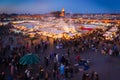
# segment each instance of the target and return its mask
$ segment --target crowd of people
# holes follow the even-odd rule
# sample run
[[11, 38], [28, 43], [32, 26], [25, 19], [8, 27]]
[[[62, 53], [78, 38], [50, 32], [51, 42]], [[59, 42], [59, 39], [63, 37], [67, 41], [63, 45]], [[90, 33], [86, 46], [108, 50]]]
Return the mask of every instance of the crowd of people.
[[99, 80], [99, 76], [97, 72], [92, 71], [91, 73], [84, 73], [82, 77], [82, 80]]
[[[115, 44], [119, 44], [119, 37], [116, 38], [112, 41], [108, 41], [104, 39], [103, 34], [104, 34], [106, 30], [100, 29], [96, 29], [82, 35], [83, 36], [75, 37], [73, 38], [75, 39], [68, 39], [70, 40], [62, 39], [53, 39], [53, 48], [62, 49], [60, 50], [64, 49], [65, 50], [64, 54], [56, 53], [55, 51], [51, 51], [49, 50], [50, 46], [50, 38], [49, 40], [48, 36], [46, 40], [42, 39], [39, 40], [39, 43], [34, 43], [34, 41], [31, 42], [31, 39], [25, 37], [20, 35], [21, 36], [12, 33], [12, 34], [2, 36], [0, 39], [0, 80], [62, 80], [68, 80], [73, 78], [77, 72], [84, 71], [82, 72], [89, 70], [90, 68], [90, 66], [89, 61], [85, 60], [83, 60], [80, 56], [80, 54], [84, 51], [88, 49], [91, 49], [95, 51], [96, 52], [100, 50], [102, 54], [107, 55], [107, 54], [111, 55], [115, 55], [115, 56], [119, 55], [119, 50], [117, 45]], [[39, 64], [38, 63], [38, 68], [36, 74], [33, 73], [32, 69], [31, 69], [26, 65], [24, 65], [24, 66], [19, 63], [20, 58], [27, 53], [31, 53], [29, 52], [36, 53], [42, 59], [43, 63]], [[84, 73], [81, 80], [99, 80], [99, 76], [97, 72], [94, 72], [90, 73]], [[81, 70], [81, 68], [75, 66], [81, 66], [85, 67]], [[74, 59], [73, 59], [71, 60], [70, 56], [74, 56]], [[59, 43], [60, 48], [57, 48], [57, 47]], [[116, 34], [120, 34], [120, 32], [116, 32], [118, 33]], [[74, 64], [73, 60], [76, 62]], [[120, 31], [120, 29], [118, 30], [119, 31]]]
[[[63, 39], [63, 43], [66, 47], [70, 46], [71, 49], [76, 53], [80, 53], [80, 52], [85, 50], [87, 49], [91, 49], [97, 52], [99, 50], [100, 50], [102, 54], [106, 55], [110, 55], [117, 56], [119, 55], [119, 51], [120, 37], [118, 36], [116, 37], [112, 40], [107, 40], [103, 35], [104, 33], [110, 29], [109, 27], [108, 29], [104, 30], [106, 29], [96, 29], [87, 33], [86, 34], [79, 37], [76, 37], [72, 39], [67, 40], [67, 41]], [[118, 32], [117, 30], [116, 35], [119, 35], [120, 34], [120, 30], [118, 26], [117, 29], [118, 27]]]

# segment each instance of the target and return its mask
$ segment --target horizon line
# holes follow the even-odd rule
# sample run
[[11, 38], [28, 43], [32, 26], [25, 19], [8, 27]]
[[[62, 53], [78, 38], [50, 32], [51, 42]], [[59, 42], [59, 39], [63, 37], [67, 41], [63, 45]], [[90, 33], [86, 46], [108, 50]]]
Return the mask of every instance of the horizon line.
[[[83, 13], [72, 13], [69, 12], [65, 14], [120, 14], [120, 12], [116, 13], [118, 12], [113, 12], [115, 13], [111, 12], [112, 13], [108, 12], [109, 13], [101, 12], [102, 13], [96, 12], [92, 12], [88, 13], [90, 12], [86, 13], [87, 12]], [[26, 14], [35, 15], [35, 14], [39, 15], [50, 14], [51, 12], [47, 13], [9, 13], [4, 12], [0, 13], [1, 14], [10, 14], [8, 15], [13, 14], [18, 14], [18, 15], [22, 14]], [[53, 11], [53, 12], [57, 12], [58, 11]]]

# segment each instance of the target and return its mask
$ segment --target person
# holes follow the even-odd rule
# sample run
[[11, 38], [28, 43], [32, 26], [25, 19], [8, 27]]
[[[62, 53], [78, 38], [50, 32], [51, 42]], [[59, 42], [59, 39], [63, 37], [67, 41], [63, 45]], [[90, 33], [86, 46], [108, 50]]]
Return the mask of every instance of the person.
[[14, 76], [15, 68], [13, 64], [10, 65], [11, 69], [11, 75]]
[[44, 75], [44, 70], [42, 66], [40, 66], [40, 70], [39, 75], [40, 75], [40, 79], [43, 79]]
[[31, 70], [27, 69], [25, 71], [26, 76], [26, 80], [29, 80], [31, 75], [30, 76], [30, 71]]
[[92, 71], [91, 74], [90, 78], [92, 79], [90, 80], [94, 80], [94, 71]]
[[83, 67], [84, 65], [84, 70], [88, 70], [90, 68], [89, 64], [85, 61]]
[[63, 78], [65, 71], [65, 66], [62, 64], [61, 63], [60, 70], [60, 74]]
[[71, 79], [73, 76], [73, 67], [71, 65], [69, 68], [70, 76]]
[[90, 80], [90, 77], [88, 73], [86, 73], [85, 76], [85, 80]]
[[68, 58], [70, 55], [70, 50], [68, 48], [67, 52]]
[[80, 55], [77, 55], [76, 58], [77, 62], [79, 62], [81, 60]]
[[65, 58], [62, 54], [61, 63], [64, 64], [65, 62]]
[[45, 79], [43, 80], [49, 80], [49, 74], [46, 70], [45, 75]]
[[54, 53], [52, 51], [50, 54], [50, 59], [53, 60], [54, 60]]
[[94, 75], [94, 80], [99, 80], [99, 77], [97, 72], [95, 72]]
[[55, 57], [57, 62], [59, 62], [59, 54], [55, 54], [57, 55]]
[[111, 56], [113, 54], [113, 50], [111, 49], [109, 49], [109, 55]]
[[68, 74], [69, 70], [68, 72], [69, 68], [70, 67], [66, 66], [65, 71], [65, 78], [68, 78]]
[[59, 80], [60, 78], [60, 74], [58, 69], [56, 72], [56, 80]]
[[86, 78], [86, 73], [83, 73], [82, 78], [82, 80], [85, 80]]
[[0, 75], [0, 80], [5, 80], [5, 73], [3, 71]]
[[53, 80], [56, 80], [56, 70], [53, 69]]
[[44, 61], [46, 66], [48, 67], [49, 65], [48, 57], [44, 57]]
[[69, 61], [66, 57], [65, 62], [65, 66], [68, 66], [69, 65]]
[[57, 62], [54, 62], [53, 67], [56, 72], [58, 67], [57, 65]]

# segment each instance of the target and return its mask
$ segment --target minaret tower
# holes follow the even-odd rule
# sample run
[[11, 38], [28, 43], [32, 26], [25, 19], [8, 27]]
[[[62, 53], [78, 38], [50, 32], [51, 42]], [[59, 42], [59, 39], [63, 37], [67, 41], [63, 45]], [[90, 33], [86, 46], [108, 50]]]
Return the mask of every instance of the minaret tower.
[[65, 17], [65, 12], [64, 8], [62, 8], [60, 16], [63, 17]]

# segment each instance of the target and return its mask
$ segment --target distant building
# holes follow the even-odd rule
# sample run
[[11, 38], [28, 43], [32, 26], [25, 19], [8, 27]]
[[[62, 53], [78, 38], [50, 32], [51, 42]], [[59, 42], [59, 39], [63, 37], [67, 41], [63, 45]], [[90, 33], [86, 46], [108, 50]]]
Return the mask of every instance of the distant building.
[[66, 9], [62, 8], [60, 16], [63, 17], [65, 17], [65, 10]]
[[51, 12], [50, 15], [51, 16], [59, 18], [61, 13], [60, 11], [54, 11], [56, 12]]

